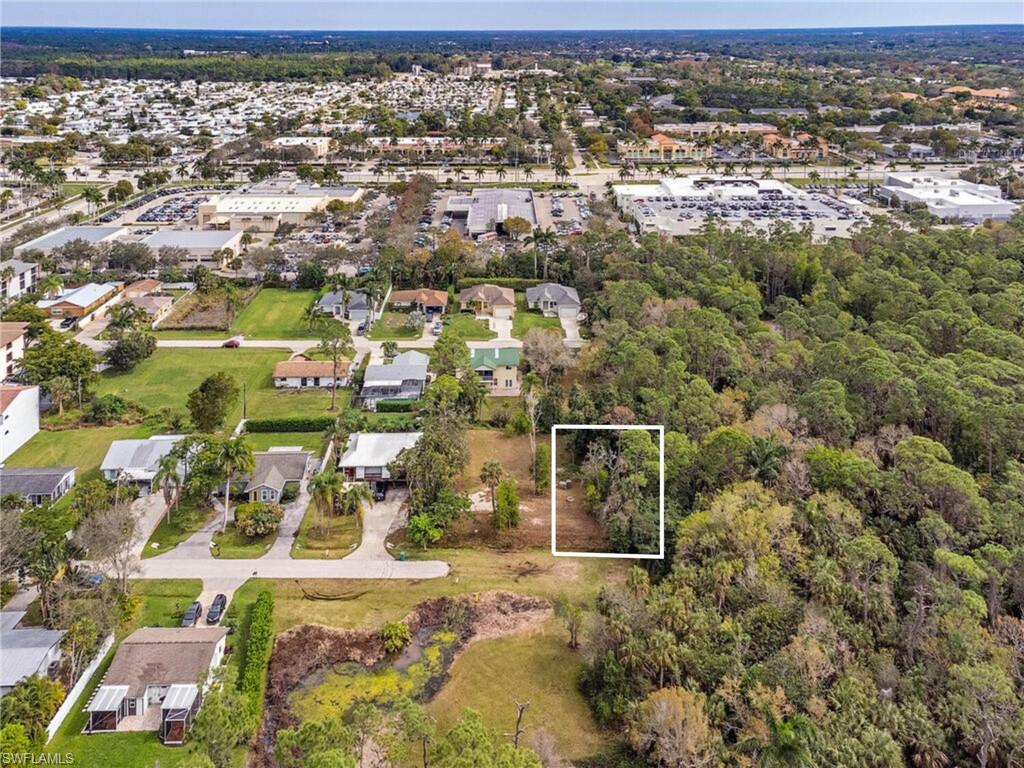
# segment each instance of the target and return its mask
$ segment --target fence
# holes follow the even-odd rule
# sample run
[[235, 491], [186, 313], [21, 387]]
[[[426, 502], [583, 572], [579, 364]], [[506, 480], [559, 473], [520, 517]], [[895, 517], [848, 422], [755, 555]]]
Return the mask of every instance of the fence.
[[52, 739], [66, 718], [73, 709], [112, 646], [115, 638], [112, 632], [104, 641], [90, 664], [81, 674], [50, 722], [47, 726], [47, 741]]

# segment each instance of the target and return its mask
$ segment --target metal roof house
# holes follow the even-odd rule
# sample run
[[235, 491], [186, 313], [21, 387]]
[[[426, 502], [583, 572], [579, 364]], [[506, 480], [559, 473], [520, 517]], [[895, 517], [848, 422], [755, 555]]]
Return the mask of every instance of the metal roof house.
[[64, 630], [52, 630], [40, 627], [17, 628], [18, 624], [25, 615], [25, 611], [2, 611], [0, 615], [0, 682], [0, 696], [6, 695], [20, 680], [35, 675], [48, 676], [61, 657], [60, 643], [66, 633]]
[[391, 364], [375, 364], [367, 366], [364, 373], [364, 382], [360, 394], [363, 404], [374, 411], [378, 400], [416, 400], [421, 396], [426, 385], [429, 359], [425, 354], [413, 350], [396, 356]]
[[396, 479], [391, 476], [388, 467], [403, 451], [413, 449], [422, 436], [423, 432], [407, 432], [405, 433], [355, 433], [350, 437], [344, 453], [339, 460], [339, 467], [349, 481], [392, 481]]
[[63, 497], [75, 483], [75, 467], [67, 466], [63, 467], [0, 467], [0, 494], [17, 494], [33, 505], [56, 501]]
[[181, 744], [201, 704], [203, 691], [199, 685], [200, 678], [223, 661], [227, 631], [224, 627], [155, 628], [147, 627], [135, 631], [120, 644], [100, 685], [85, 708], [88, 718], [85, 732], [89, 734], [131, 730], [156, 730], [165, 744]]
[[527, 306], [531, 309], [539, 310], [547, 316], [576, 317], [579, 312], [581, 304], [576, 289], [558, 284], [549, 282], [526, 288]]
[[115, 440], [111, 444], [100, 468], [105, 479], [112, 482], [121, 479], [149, 486], [158, 469], [160, 460], [172, 451], [176, 444], [182, 439], [182, 435], [156, 435], [146, 439], [135, 439]]

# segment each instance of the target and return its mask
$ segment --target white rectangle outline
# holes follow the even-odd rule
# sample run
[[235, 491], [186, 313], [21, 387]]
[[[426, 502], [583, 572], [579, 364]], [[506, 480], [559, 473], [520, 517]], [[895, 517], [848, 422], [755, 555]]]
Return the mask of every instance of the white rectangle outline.
[[[665, 554], [665, 434], [663, 425], [614, 425], [592, 424], [554, 424], [551, 428], [551, 476], [550, 487], [551, 509], [551, 554], [556, 557], [577, 557], [658, 560], [664, 559]], [[573, 430], [635, 430], [658, 431], [659, 438], [659, 554], [630, 554], [626, 553], [558, 551], [556, 545], [556, 486], [557, 482], [556, 465], [557, 450], [556, 433], [560, 429], [564, 431]]]

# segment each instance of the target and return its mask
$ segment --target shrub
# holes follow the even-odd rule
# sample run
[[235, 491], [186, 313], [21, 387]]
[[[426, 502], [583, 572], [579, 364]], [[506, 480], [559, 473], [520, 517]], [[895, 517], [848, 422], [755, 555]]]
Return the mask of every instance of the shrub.
[[398, 621], [392, 621], [384, 624], [382, 631], [382, 638], [384, 643], [385, 651], [389, 653], [396, 653], [400, 651], [411, 642], [412, 637], [408, 626], [402, 622]]
[[417, 401], [403, 400], [378, 400], [376, 404], [376, 411], [379, 413], [403, 413], [413, 411], [417, 405]]
[[248, 637], [240, 682], [240, 690], [249, 700], [251, 712], [258, 714], [263, 694], [262, 690], [264, 677], [268, 665], [273, 632], [272, 627], [273, 597], [270, 591], [264, 590], [259, 593], [251, 609]]
[[519, 411], [512, 416], [508, 421], [505, 426], [506, 431], [511, 434], [518, 435], [525, 435], [529, 433], [531, 427], [530, 420], [525, 412]]
[[283, 517], [283, 508], [277, 504], [256, 502], [239, 505], [235, 511], [235, 523], [236, 529], [249, 539], [267, 535], [276, 530]]
[[527, 288], [540, 284], [543, 281], [539, 279], [508, 277], [468, 277], [458, 280], [457, 285], [458, 289], [460, 290], [482, 284], [490, 284], [502, 287], [510, 287], [516, 290], [523, 291]]
[[499, 482], [496, 489], [496, 506], [492, 522], [495, 529], [502, 530], [517, 527], [520, 519], [519, 506], [519, 497], [514, 478], [506, 477]]
[[333, 426], [334, 416], [312, 416], [310, 417], [287, 417], [250, 420], [246, 422], [246, 431], [252, 433], [306, 432], [323, 432]]
[[108, 394], [96, 398], [92, 403], [86, 415], [86, 420], [96, 423], [108, 423], [118, 421], [124, 418], [129, 410], [129, 402], [116, 395]]
[[139, 363], [151, 356], [156, 348], [156, 337], [140, 331], [132, 331], [119, 336], [105, 354], [106, 360], [113, 369], [120, 371], [128, 371], [132, 369]]

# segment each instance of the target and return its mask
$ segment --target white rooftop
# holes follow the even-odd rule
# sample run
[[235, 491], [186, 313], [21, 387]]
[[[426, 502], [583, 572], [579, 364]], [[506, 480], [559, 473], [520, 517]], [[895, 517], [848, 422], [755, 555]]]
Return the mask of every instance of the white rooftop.
[[395, 460], [403, 450], [413, 448], [422, 436], [423, 432], [405, 432], [403, 433], [356, 433], [351, 436], [346, 449], [339, 462], [339, 467], [345, 468], [385, 466]]
[[9, 687], [14, 685], [20, 680], [38, 672], [54, 646], [60, 643], [65, 634], [64, 630], [54, 630], [38, 627], [15, 628], [25, 615], [25, 611], [5, 611], [0, 614], [0, 687]]

